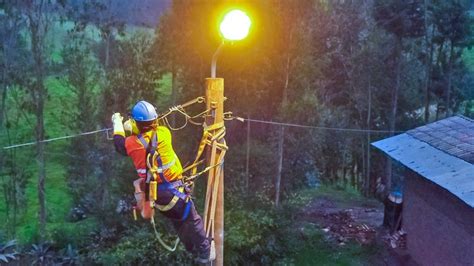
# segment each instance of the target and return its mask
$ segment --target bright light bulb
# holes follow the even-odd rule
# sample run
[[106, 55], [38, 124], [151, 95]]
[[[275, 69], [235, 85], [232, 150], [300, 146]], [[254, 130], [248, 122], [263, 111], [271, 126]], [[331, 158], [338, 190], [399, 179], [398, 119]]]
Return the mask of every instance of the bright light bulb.
[[224, 38], [228, 40], [235, 41], [241, 40], [245, 38], [248, 34], [251, 23], [250, 19], [244, 11], [238, 10], [233, 10], [226, 14], [220, 25], [220, 30]]

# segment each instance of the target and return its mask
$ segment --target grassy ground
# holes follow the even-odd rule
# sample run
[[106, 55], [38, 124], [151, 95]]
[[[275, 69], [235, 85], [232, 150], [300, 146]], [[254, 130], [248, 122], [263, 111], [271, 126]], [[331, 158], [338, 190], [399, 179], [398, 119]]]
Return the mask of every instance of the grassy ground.
[[366, 246], [362, 246], [355, 243], [350, 244], [343, 247], [334, 247], [325, 243], [321, 235], [319, 239], [315, 239], [313, 245], [308, 245], [303, 247], [300, 252], [295, 258], [295, 265], [347, 265], [369, 265], [372, 257], [380, 251], [381, 247], [376, 245]]
[[363, 196], [357, 191], [351, 188], [345, 188], [337, 186], [322, 185], [316, 188], [307, 188], [303, 190], [297, 192], [289, 196], [289, 200], [284, 204], [292, 208], [300, 208], [304, 206], [310, 202], [315, 198], [327, 197], [337, 202], [348, 205], [352, 204], [355, 202], [373, 202], [373, 200], [368, 199]]
[[[306, 221], [299, 216], [292, 225], [297, 229], [293, 234], [303, 234], [305, 242], [296, 248], [291, 257], [284, 264], [290, 263], [296, 265], [369, 265], [379, 260], [384, 248], [381, 244], [374, 243], [367, 245], [361, 245], [354, 241], [342, 246], [330, 241], [321, 229], [321, 225], [316, 223]], [[313, 201], [320, 199], [333, 202], [340, 208], [350, 208], [360, 206], [380, 206], [380, 203], [372, 199], [367, 199], [354, 190], [339, 188], [328, 186], [322, 186], [318, 188], [305, 189], [291, 196], [289, 201], [285, 203], [285, 208], [289, 208], [295, 210], [307, 208]]]

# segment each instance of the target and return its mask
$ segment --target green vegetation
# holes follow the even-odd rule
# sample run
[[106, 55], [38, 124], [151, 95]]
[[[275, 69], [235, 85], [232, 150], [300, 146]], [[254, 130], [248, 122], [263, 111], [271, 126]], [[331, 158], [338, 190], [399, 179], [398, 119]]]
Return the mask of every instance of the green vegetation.
[[[427, 14], [420, 0], [409, 8], [397, 0], [379, 0], [362, 4], [355, 1], [294, 0], [290, 1], [251, 1], [246, 7], [255, 19], [255, 27], [247, 40], [224, 47], [218, 62], [218, 76], [226, 78], [226, 110], [243, 117], [326, 127], [381, 130], [405, 130], [455, 113], [474, 117], [474, 49], [470, 49], [472, 21], [463, 7], [446, 1], [428, 1]], [[187, 1], [174, 1], [155, 29], [130, 24], [103, 1], [84, 1], [84, 8], [47, 0], [47, 8], [41, 8], [42, 1], [33, 1], [31, 5], [22, 5], [30, 0], [6, 1], [0, 5], [0, 22], [5, 28], [0, 34], [3, 43], [0, 47], [0, 147], [109, 128], [111, 114], [119, 111], [125, 118], [134, 102], [145, 99], [156, 104], [160, 113], [173, 104], [179, 104], [204, 94], [202, 85], [209, 72], [209, 63], [220, 41], [212, 20], [225, 6], [224, 1], [191, 3]], [[258, 123], [250, 124], [249, 161], [247, 176], [247, 123], [227, 122], [229, 151], [226, 156], [226, 233], [225, 244], [226, 264], [303, 265], [367, 265], [382, 252], [378, 245], [362, 246], [354, 242], [341, 247], [327, 239], [319, 226], [299, 219], [300, 211], [315, 198], [326, 198], [347, 209], [355, 203], [372, 204], [376, 178], [381, 177], [396, 184], [400, 180], [387, 178], [385, 157], [371, 150], [370, 142], [385, 137], [385, 133], [362, 133], [296, 128], [284, 128]], [[175, 253], [167, 253], [159, 246], [147, 221], [132, 222], [130, 211], [133, 200], [131, 184], [136, 174], [130, 161], [116, 154], [105, 133], [101, 133], [47, 143], [6, 150], [0, 153], [0, 218], [0, 244], [17, 238], [23, 265], [43, 258], [47, 263], [114, 264], [191, 264], [192, 257], [181, 244]], [[191, 126], [173, 133], [174, 146], [183, 164], [192, 161], [202, 132], [200, 127]], [[203, 206], [205, 178], [199, 178], [196, 185], [196, 206]], [[169, 223], [159, 220], [159, 229], [172, 242], [174, 233]], [[433, 105], [437, 112], [418, 116], [412, 114]], [[281, 179], [275, 178], [281, 157]], [[203, 111], [200, 106], [189, 111], [194, 114]], [[43, 220], [39, 214], [44, 207], [46, 216]], [[42, 169], [45, 174], [42, 186]]]
[[463, 60], [466, 64], [467, 67], [472, 71], [474, 71], [474, 48], [470, 48], [472, 49], [466, 49], [464, 52], [463, 56]]
[[349, 204], [352, 202], [359, 202], [363, 201], [365, 202], [370, 201], [364, 197], [360, 192], [351, 188], [345, 188], [342, 186], [334, 186], [324, 185], [317, 188], [307, 188], [300, 191], [295, 192], [288, 196], [287, 204], [289, 208], [295, 208], [302, 207], [316, 197], [327, 197], [333, 199], [333, 200], [343, 204]]
[[351, 243], [342, 247], [334, 246], [324, 240], [324, 237], [319, 229], [308, 226], [304, 228], [306, 236], [309, 240], [305, 245], [297, 245], [301, 248], [295, 249], [294, 265], [314, 265], [316, 261], [318, 265], [367, 265], [368, 261], [384, 247], [379, 247], [374, 245], [362, 246], [356, 243]]
[[302, 209], [316, 198], [323, 198], [329, 201], [341, 203], [341, 207], [354, 206], [354, 200], [361, 204], [373, 204], [372, 200], [365, 199], [361, 194], [330, 186], [322, 186], [318, 188], [303, 189], [291, 195], [289, 200], [278, 210], [271, 210], [271, 203], [260, 199], [258, 204], [254, 204], [250, 208], [248, 202], [232, 199], [237, 202], [226, 214], [226, 254], [229, 264], [241, 264], [248, 260], [262, 264], [291, 265], [313, 265], [317, 261], [319, 265], [365, 265], [372, 258], [379, 255], [383, 247], [372, 244], [364, 247], [354, 242], [344, 246], [338, 245], [325, 237], [320, 225], [303, 221], [302, 216]]

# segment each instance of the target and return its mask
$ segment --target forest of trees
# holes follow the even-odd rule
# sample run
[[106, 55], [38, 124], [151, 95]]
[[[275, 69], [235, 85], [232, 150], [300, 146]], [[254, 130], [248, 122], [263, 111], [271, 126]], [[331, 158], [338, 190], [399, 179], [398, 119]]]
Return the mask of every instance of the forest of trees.
[[[253, 22], [249, 38], [226, 46], [219, 58], [217, 76], [225, 78], [226, 110], [245, 118], [351, 130], [332, 130], [285, 127], [271, 124], [227, 122], [227, 140], [230, 148], [226, 162], [226, 262], [232, 265], [252, 260], [267, 264], [284, 261], [290, 255], [293, 238], [289, 239], [287, 229], [293, 219], [288, 201], [299, 191], [319, 183], [356, 190], [367, 197], [373, 197], [378, 177], [389, 187], [403, 187], [396, 165], [370, 147], [370, 143], [429, 122], [458, 114], [474, 118], [474, 19], [472, 2], [468, 0], [284, 0], [241, 1], [238, 6], [247, 11]], [[170, 262], [185, 263], [191, 260], [182, 247], [175, 253], [156, 252], [158, 247], [146, 222], [134, 222], [130, 213], [135, 172], [129, 160], [116, 154], [105, 132], [51, 142], [40, 142], [45, 139], [110, 128], [110, 116], [116, 111], [126, 115], [133, 104], [142, 99], [155, 103], [159, 111], [204, 94], [204, 79], [209, 76], [212, 55], [221, 42], [216, 21], [236, 1], [157, 1], [153, 9], [151, 1], [130, 1], [129, 7], [105, 0], [19, 0], [0, 2], [0, 180], [1, 201], [0, 252], [3, 244], [12, 239], [25, 248], [35, 244], [25, 257], [35, 263], [46, 264], [53, 262], [113, 264]], [[192, 161], [203, 129], [191, 126], [179, 131], [173, 131], [174, 145], [183, 163]], [[199, 179], [195, 195], [198, 206], [202, 205], [204, 179]], [[36, 145], [7, 149], [2, 147], [39, 140]], [[126, 9], [134, 5], [138, 11], [130, 18]], [[182, 117], [176, 116], [173, 123], [180, 125]], [[160, 228], [171, 228], [163, 220]], [[159, 23], [152, 28], [154, 16]]]

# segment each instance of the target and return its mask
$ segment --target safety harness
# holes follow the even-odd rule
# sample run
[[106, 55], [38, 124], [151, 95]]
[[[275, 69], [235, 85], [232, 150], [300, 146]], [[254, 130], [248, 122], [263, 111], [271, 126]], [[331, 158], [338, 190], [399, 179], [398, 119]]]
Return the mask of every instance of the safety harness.
[[[164, 177], [164, 171], [168, 169], [174, 165], [176, 161], [176, 158], [168, 164], [163, 165], [162, 159], [158, 151], [158, 139], [156, 130], [154, 130], [149, 144], [145, 139], [142, 134], [137, 135], [138, 139], [146, 150], [146, 165], [147, 163], [146, 171], [145, 194], [145, 199], [150, 202], [152, 208], [156, 207], [160, 212], [165, 212], [171, 210], [181, 198], [186, 204], [185, 209], [180, 220], [184, 222], [188, 216], [191, 208], [192, 202], [189, 195], [185, 193], [186, 191], [186, 186], [181, 180], [170, 182]], [[173, 197], [169, 203], [165, 205], [160, 205], [155, 203], [158, 197], [159, 191], [172, 191]], [[157, 178], [162, 182], [158, 186]]]
[[[199, 123], [192, 120], [199, 117], [205, 118], [212, 111], [212, 107], [197, 115], [192, 116], [187, 114], [183, 108], [196, 103], [200, 103], [204, 102], [204, 97], [199, 97], [184, 104], [170, 108], [168, 112], [160, 116], [158, 123], [163, 124], [172, 130], [179, 130], [186, 126], [188, 121], [196, 125], [202, 125], [204, 130], [194, 162], [183, 170], [182, 173], [191, 172], [187, 176], [183, 176], [181, 180], [173, 182], [168, 182], [164, 176], [163, 172], [174, 165], [176, 159], [164, 166], [157, 149], [158, 142], [156, 130], [154, 130], [149, 144], [140, 133], [137, 137], [146, 149], [146, 169], [138, 169], [140, 175], [146, 172], [146, 187], [145, 192], [146, 200], [150, 202], [152, 208], [156, 208], [163, 212], [170, 210], [175, 206], [179, 199], [183, 199], [186, 203], [185, 210], [181, 220], [185, 220], [189, 214], [192, 202], [189, 195], [184, 193], [188, 188], [192, 186], [196, 178], [208, 172], [208, 176], [204, 214], [204, 225], [207, 237], [211, 238], [211, 255], [213, 252], [215, 257], [214, 225], [215, 221], [218, 189], [220, 184], [223, 185], [223, 167], [225, 154], [228, 148], [224, 138], [226, 131], [223, 122], [213, 124], [207, 127], [206, 123]], [[172, 128], [166, 117], [174, 112], [178, 112], [185, 116], [186, 122], [184, 125], [178, 128]], [[171, 191], [174, 195], [171, 201], [166, 205], [159, 205], [154, 203], [157, 198], [157, 192], [166, 190]], [[156, 228], [153, 214], [151, 220], [156, 237], [162, 246], [169, 251], [175, 251], [179, 242], [179, 238], [176, 239], [173, 246], [167, 245], [162, 239]], [[202, 158], [207, 146], [210, 151], [210, 160], [211, 164], [198, 173], [198, 167], [206, 161]], [[231, 112], [224, 113], [224, 120], [231, 120], [236, 119], [243, 122], [243, 118], [234, 117]], [[157, 186], [156, 178], [160, 178], [161, 184]]]

